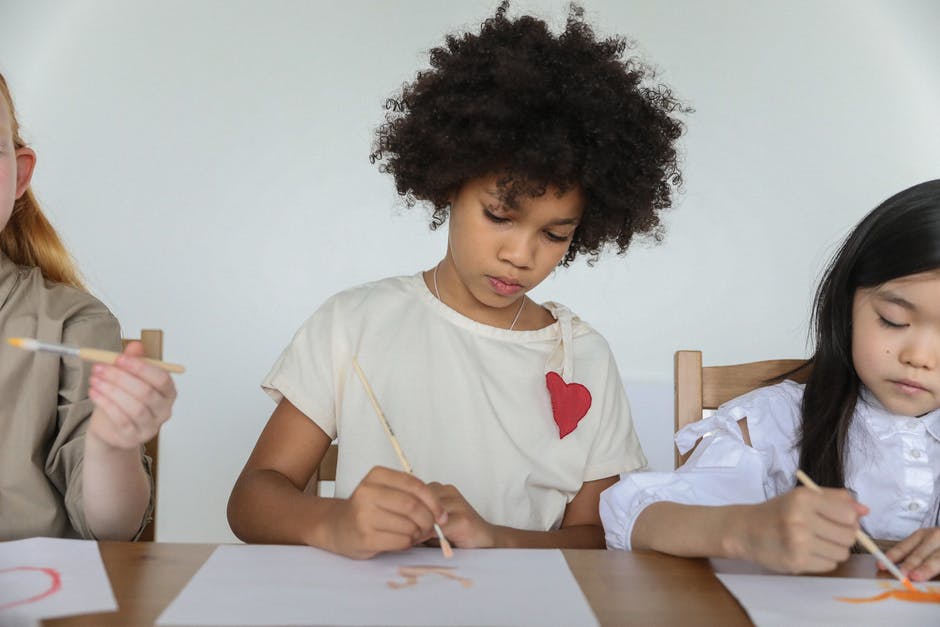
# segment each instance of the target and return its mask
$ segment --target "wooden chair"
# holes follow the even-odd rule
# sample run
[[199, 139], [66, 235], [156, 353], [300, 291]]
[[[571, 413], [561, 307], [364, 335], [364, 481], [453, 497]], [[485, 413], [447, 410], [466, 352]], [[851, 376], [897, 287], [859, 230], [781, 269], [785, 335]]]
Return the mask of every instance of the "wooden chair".
[[[146, 453], [152, 460], [153, 493], [154, 506], [152, 519], [144, 529], [139, 537], [139, 541], [154, 541], [157, 518], [157, 491], [158, 471], [159, 433], [144, 445]], [[141, 331], [140, 338], [123, 338], [121, 343], [125, 346], [132, 341], [140, 341], [144, 347], [144, 356], [148, 358], [162, 360], [163, 354], [163, 330], [146, 329]]]
[[[704, 410], [715, 410], [722, 404], [754, 389], [773, 383], [783, 375], [787, 374], [787, 378], [801, 383], [805, 382], [811, 369], [806, 360], [798, 359], [769, 360], [731, 365], [702, 367], [702, 351], [680, 350], [675, 353], [675, 389], [675, 431], [695, 421], [702, 419]], [[677, 468], [685, 462], [689, 454], [683, 456], [675, 448], [675, 464]]]
[[335, 481], [338, 453], [338, 446], [335, 444], [331, 444], [323, 458], [318, 468], [315, 478], [316, 481]]
[[323, 496], [320, 483], [326, 481], [335, 481], [336, 477], [336, 472], [338, 452], [338, 446], [335, 444], [331, 444], [320, 463], [316, 471], [311, 477], [306, 486], [304, 492], [309, 494], [313, 494]]
[[328, 491], [324, 494], [322, 482], [335, 482], [338, 454], [338, 445], [334, 443], [329, 446], [314, 474], [309, 479], [304, 489], [304, 493], [320, 496], [332, 496], [332, 493]]

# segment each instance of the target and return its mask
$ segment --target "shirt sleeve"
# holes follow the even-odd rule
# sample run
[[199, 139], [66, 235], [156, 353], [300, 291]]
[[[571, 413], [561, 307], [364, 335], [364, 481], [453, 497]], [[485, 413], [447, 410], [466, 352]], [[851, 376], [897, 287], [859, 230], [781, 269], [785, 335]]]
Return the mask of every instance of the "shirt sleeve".
[[[608, 548], [630, 549], [632, 529], [639, 514], [652, 503], [663, 501], [692, 505], [720, 505], [760, 503], [792, 488], [798, 458], [796, 435], [799, 424], [799, 403], [803, 388], [792, 382], [761, 389], [733, 400], [720, 408], [715, 415], [687, 426], [675, 435], [679, 451], [685, 453], [699, 442], [689, 460], [680, 468], [671, 472], [637, 472], [624, 475], [618, 483], [601, 493], [600, 510]], [[738, 421], [746, 416], [751, 446], [746, 445]]]
[[335, 354], [334, 321], [337, 317], [337, 299], [333, 296], [301, 326], [262, 382], [262, 388], [276, 403], [286, 398], [329, 436], [334, 439], [337, 434], [337, 414], [333, 391]]
[[647, 461], [634, 428], [629, 405], [614, 357], [610, 352], [605, 382], [600, 395], [600, 423], [595, 435], [585, 469], [583, 481], [587, 482], [613, 476], [646, 467]]
[[[84, 538], [94, 537], [85, 520], [83, 500], [82, 469], [86, 429], [94, 407], [88, 396], [88, 380], [92, 364], [73, 358], [63, 358], [60, 370], [56, 432], [45, 459], [45, 473], [49, 480], [63, 496], [66, 511], [73, 528]], [[62, 332], [62, 340], [65, 344], [116, 351], [121, 351], [120, 329], [118, 322], [110, 313], [79, 314], [73, 319], [66, 322]], [[149, 466], [142, 460], [147, 470], [149, 475]], [[149, 507], [145, 521], [152, 511]]]

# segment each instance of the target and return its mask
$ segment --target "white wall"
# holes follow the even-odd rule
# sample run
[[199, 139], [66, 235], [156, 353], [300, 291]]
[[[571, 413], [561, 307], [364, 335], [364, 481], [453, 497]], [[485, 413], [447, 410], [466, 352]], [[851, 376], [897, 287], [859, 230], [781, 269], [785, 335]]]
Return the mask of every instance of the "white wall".
[[[426, 64], [426, 53], [446, 32], [474, 27], [494, 9], [496, 1], [436, 2], [171, 1], [167, 2], [0, 0], [0, 68], [12, 86], [27, 138], [40, 153], [34, 188], [78, 259], [95, 293], [113, 309], [129, 334], [151, 325], [166, 329], [166, 359], [187, 364], [174, 417], [162, 432], [159, 540], [224, 541], [232, 539], [224, 514], [228, 492], [273, 406], [258, 388], [259, 381], [302, 320], [331, 293], [359, 282], [431, 267], [444, 251], [443, 233], [429, 233], [424, 210], [401, 211], [390, 180], [368, 163], [372, 131], [382, 120], [382, 102]], [[694, 107], [683, 142], [685, 190], [668, 216], [667, 239], [659, 246], [638, 245], [623, 258], [608, 256], [592, 269], [581, 263], [557, 273], [536, 290], [535, 299], [564, 301], [609, 338], [633, 398], [638, 431], [654, 467], [671, 465], [671, 358], [677, 348], [699, 347], [712, 363], [806, 354], [806, 322], [814, 283], [835, 244], [860, 217], [888, 194], [940, 174], [940, 42], [936, 37], [940, 6], [930, 0], [755, 2], [751, 0], [586, 1], [588, 17], [600, 33], [629, 33], [677, 94]], [[563, 23], [565, 1], [518, 2], [515, 7]]]

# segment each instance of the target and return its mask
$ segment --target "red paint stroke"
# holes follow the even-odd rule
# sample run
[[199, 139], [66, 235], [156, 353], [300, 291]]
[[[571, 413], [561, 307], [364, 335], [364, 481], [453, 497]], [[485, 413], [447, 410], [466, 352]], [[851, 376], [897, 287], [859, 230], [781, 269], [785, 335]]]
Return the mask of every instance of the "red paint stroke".
[[0, 610], [4, 610], [21, 605], [36, 602], [52, 595], [60, 590], [62, 586], [61, 577], [60, 573], [56, 570], [51, 568], [24, 566], [10, 568], [0, 569], [0, 574], [7, 572], [22, 571], [31, 571], [40, 572], [48, 576], [51, 582], [49, 588], [42, 592], [34, 596], [24, 599], [13, 601], [0, 605]]
[[900, 588], [891, 588], [880, 594], [871, 597], [855, 598], [836, 597], [836, 600], [849, 603], [867, 603], [885, 600], [889, 598], [893, 598], [904, 601], [923, 603], [935, 603], [940, 604], [940, 589], [933, 589], [926, 591], [917, 589], [911, 590]]

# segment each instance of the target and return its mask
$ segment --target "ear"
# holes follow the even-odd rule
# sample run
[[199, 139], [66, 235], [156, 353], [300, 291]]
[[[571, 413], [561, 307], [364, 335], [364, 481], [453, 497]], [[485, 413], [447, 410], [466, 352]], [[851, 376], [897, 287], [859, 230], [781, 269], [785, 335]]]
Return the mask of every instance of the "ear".
[[36, 162], [36, 154], [30, 147], [22, 147], [15, 150], [17, 168], [16, 175], [16, 193], [15, 198], [18, 199], [25, 193], [29, 186]]

